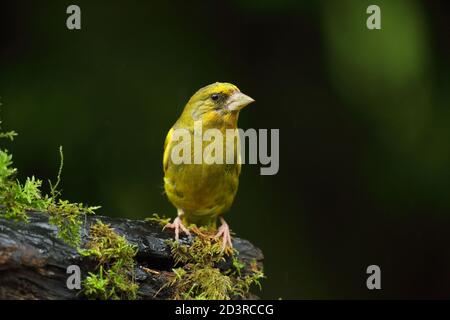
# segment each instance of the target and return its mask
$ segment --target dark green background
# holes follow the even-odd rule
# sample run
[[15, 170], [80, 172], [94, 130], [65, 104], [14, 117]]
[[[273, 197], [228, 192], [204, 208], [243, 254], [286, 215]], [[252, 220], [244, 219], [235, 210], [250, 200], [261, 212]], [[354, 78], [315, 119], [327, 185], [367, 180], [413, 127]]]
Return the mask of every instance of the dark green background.
[[[58, 145], [64, 145], [63, 193], [65, 198], [102, 206], [101, 214], [138, 218], [144, 218], [153, 213], [175, 216], [175, 211], [162, 192], [162, 150], [165, 134], [177, 118], [187, 100], [198, 88], [216, 81], [232, 82], [258, 101], [241, 113], [240, 128], [280, 128], [280, 172], [274, 176], [260, 176], [258, 165], [244, 165], [242, 172], [240, 189], [227, 219], [234, 231], [264, 249], [266, 277], [261, 295], [265, 298], [450, 298], [450, 264], [449, 243], [450, 211], [450, 128], [449, 5], [444, 1], [316, 1], [236, 0], [223, 2], [213, 1], [3, 1], [1, 5], [0, 90], [4, 127], [18, 131], [20, 135], [13, 144], [8, 144], [22, 178], [31, 175], [46, 179], [55, 177], [58, 166]], [[82, 9], [82, 31], [66, 30], [66, 6], [77, 3]], [[374, 292], [366, 289], [366, 266], [378, 264], [382, 271], [382, 290]], [[382, 30], [369, 31], [366, 26], [368, 4], [379, 4], [382, 12]]]

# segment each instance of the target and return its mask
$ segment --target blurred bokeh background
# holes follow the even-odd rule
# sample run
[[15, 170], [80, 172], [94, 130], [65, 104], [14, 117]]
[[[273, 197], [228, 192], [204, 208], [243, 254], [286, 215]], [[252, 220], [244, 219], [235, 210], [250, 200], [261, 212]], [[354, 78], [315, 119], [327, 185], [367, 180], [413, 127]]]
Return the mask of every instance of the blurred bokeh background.
[[[213, 1], [1, 1], [0, 85], [1, 113], [4, 128], [19, 131], [19, 137], [6, 147], [13, 153], [20, 179], [33, 174], [42, 179], [55, 178], [59, 164], [58, 145], [64, 146], [63, 196], [68, 199], [102, 207], [100, 214], [143, 219], [153, 213], [175, 217], [175, 211], [162, 192], [162, 151], [165, 134], [177, 118], [187, 100], [198, 88], [216, 81], [232, 82], [258, 101], [241, 113], [240, 128], [280, 128], [280, 172], [274, 176], [260, 176], [258, 165], [245, 165], [242, 172], [240, 189], [227, 220], [238, 235], [252, 241], [264, 250], [266, 278], [261, 297], [287, 299], [344, 298], [450, 298], [450, 64], [449, 1], [402, 0], [380, 1], [349, 0], [335, 1], [253, 0]], [[378, 264], [382, 272], [382, 291], [369, 291], [366, 287], [366, 266]], [[81, 6], [82, 30], [70, 32], [66, 27], [66, 9], [71, 3]], [[372, 3], [381, 7], [382, 30], [368, 30], [366, 9]]]

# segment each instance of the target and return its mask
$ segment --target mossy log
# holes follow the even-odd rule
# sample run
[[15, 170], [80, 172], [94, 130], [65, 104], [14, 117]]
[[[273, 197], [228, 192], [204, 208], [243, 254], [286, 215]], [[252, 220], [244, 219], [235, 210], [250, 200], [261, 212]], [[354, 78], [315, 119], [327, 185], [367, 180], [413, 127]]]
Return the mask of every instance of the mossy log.
[[[68, 277], [67, 266], [76, 265], [80, 267], [83, 279], [95, 266], [90, 258], [81, 256], [75, 248], [68, 245], [58, 238], [56, 228], [48, 223], [48, 215], [44, 213], [28, 212], [29, 222], [25, 223], [7, 219], [0, 218], [0, 299], [83, 299], [78, 290], [68, 290], [66, 283]], [[161, 225], [153, 222], [100, 216], [87, 216], [82, 232], [82, 240], [84, 244], [88, 240], [89, 226], [98, 219], [108, 224], [127, 239], [129, 243], [136, 245], [138, 249], [136, 257], [136, 279], [139, 285], [138, 295], [140, 299], [167, 299], [171, 296], [170, 288], [165, 288], [155, 295], [166, 282], [171, 275], [171, 271], [174, 265], [169, 246], [166, 241], [172, 238], [174, 234], [169, 231], [162, 231]], [[232, 243], [239, 252], [238, 259], [249, 265], [251, 261], [256, 261], [262, 267], [263, 254], [259, 249], [246, 240], [235, 237]], [[229, 267], [225, 262], [220, 268], [225, 270]], [[182, 238], [181, 242], [188, 243], [189, 238]]]

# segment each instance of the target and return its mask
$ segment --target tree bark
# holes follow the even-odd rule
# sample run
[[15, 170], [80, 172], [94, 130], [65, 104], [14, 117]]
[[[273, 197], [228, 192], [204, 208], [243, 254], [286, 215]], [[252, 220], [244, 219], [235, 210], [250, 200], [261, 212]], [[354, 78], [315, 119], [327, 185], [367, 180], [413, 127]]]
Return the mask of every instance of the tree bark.
[[[76, 249], [66, 244], [57, 237], [57, 228], [48, 223], [48, 215], [44, 213], [29, 212], [29, 222], [26, 223], [0, 218], [0, 299], [83, 299], [78, 290], [68, 290], [66, 283], [69, 274], [65, 273], [69, 265], [78, 265], [82, 271], [82, 278], [95, 267], [90, 259], [79, 255]], [[136, 279], [140, 287], [138, 294], [140, 299], [168, 299], [171, 293], [169, 288], [162, 290], [155, 296], [158, 291], [166, 282], [174, 265], [166, 239], [173, 239], [173, 232], [163, 231], [159, 224], [145, 221], [99, 216], [88, 216], [82, 230], [82, 239], [84, 244], [88, 240], [89, 226], [98, 219], [109, 224], [132, 244], [137, 245], [138, 251], [136, 258]], [[247, 264], [254, 260], [262, 267], [263, 256], [262, 252], [248, 241], [240, 238], [233, 238], [233, 245], [239, 252], [238, 259]], [[189, 239], [183, 237], [180, 241], [188, 243]], [[227, 269], [226, 262], [221, 268]]]

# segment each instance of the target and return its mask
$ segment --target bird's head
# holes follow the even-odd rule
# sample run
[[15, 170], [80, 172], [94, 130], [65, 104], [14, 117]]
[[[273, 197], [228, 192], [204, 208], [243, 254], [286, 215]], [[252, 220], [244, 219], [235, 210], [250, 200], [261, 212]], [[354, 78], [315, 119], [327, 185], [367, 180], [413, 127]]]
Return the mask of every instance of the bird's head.
[[204, 124], [219, 125], [223, 123], [235, 126], [237, 122], [239, 111], [246, 106], [254, 101], [252, 98], [242, 93], [235, 85], [228, 83], [222, 83], [216, 82], [200, 89], [190, 98], [183, 112], [183, 116], [195, 121], [202, 120]]

